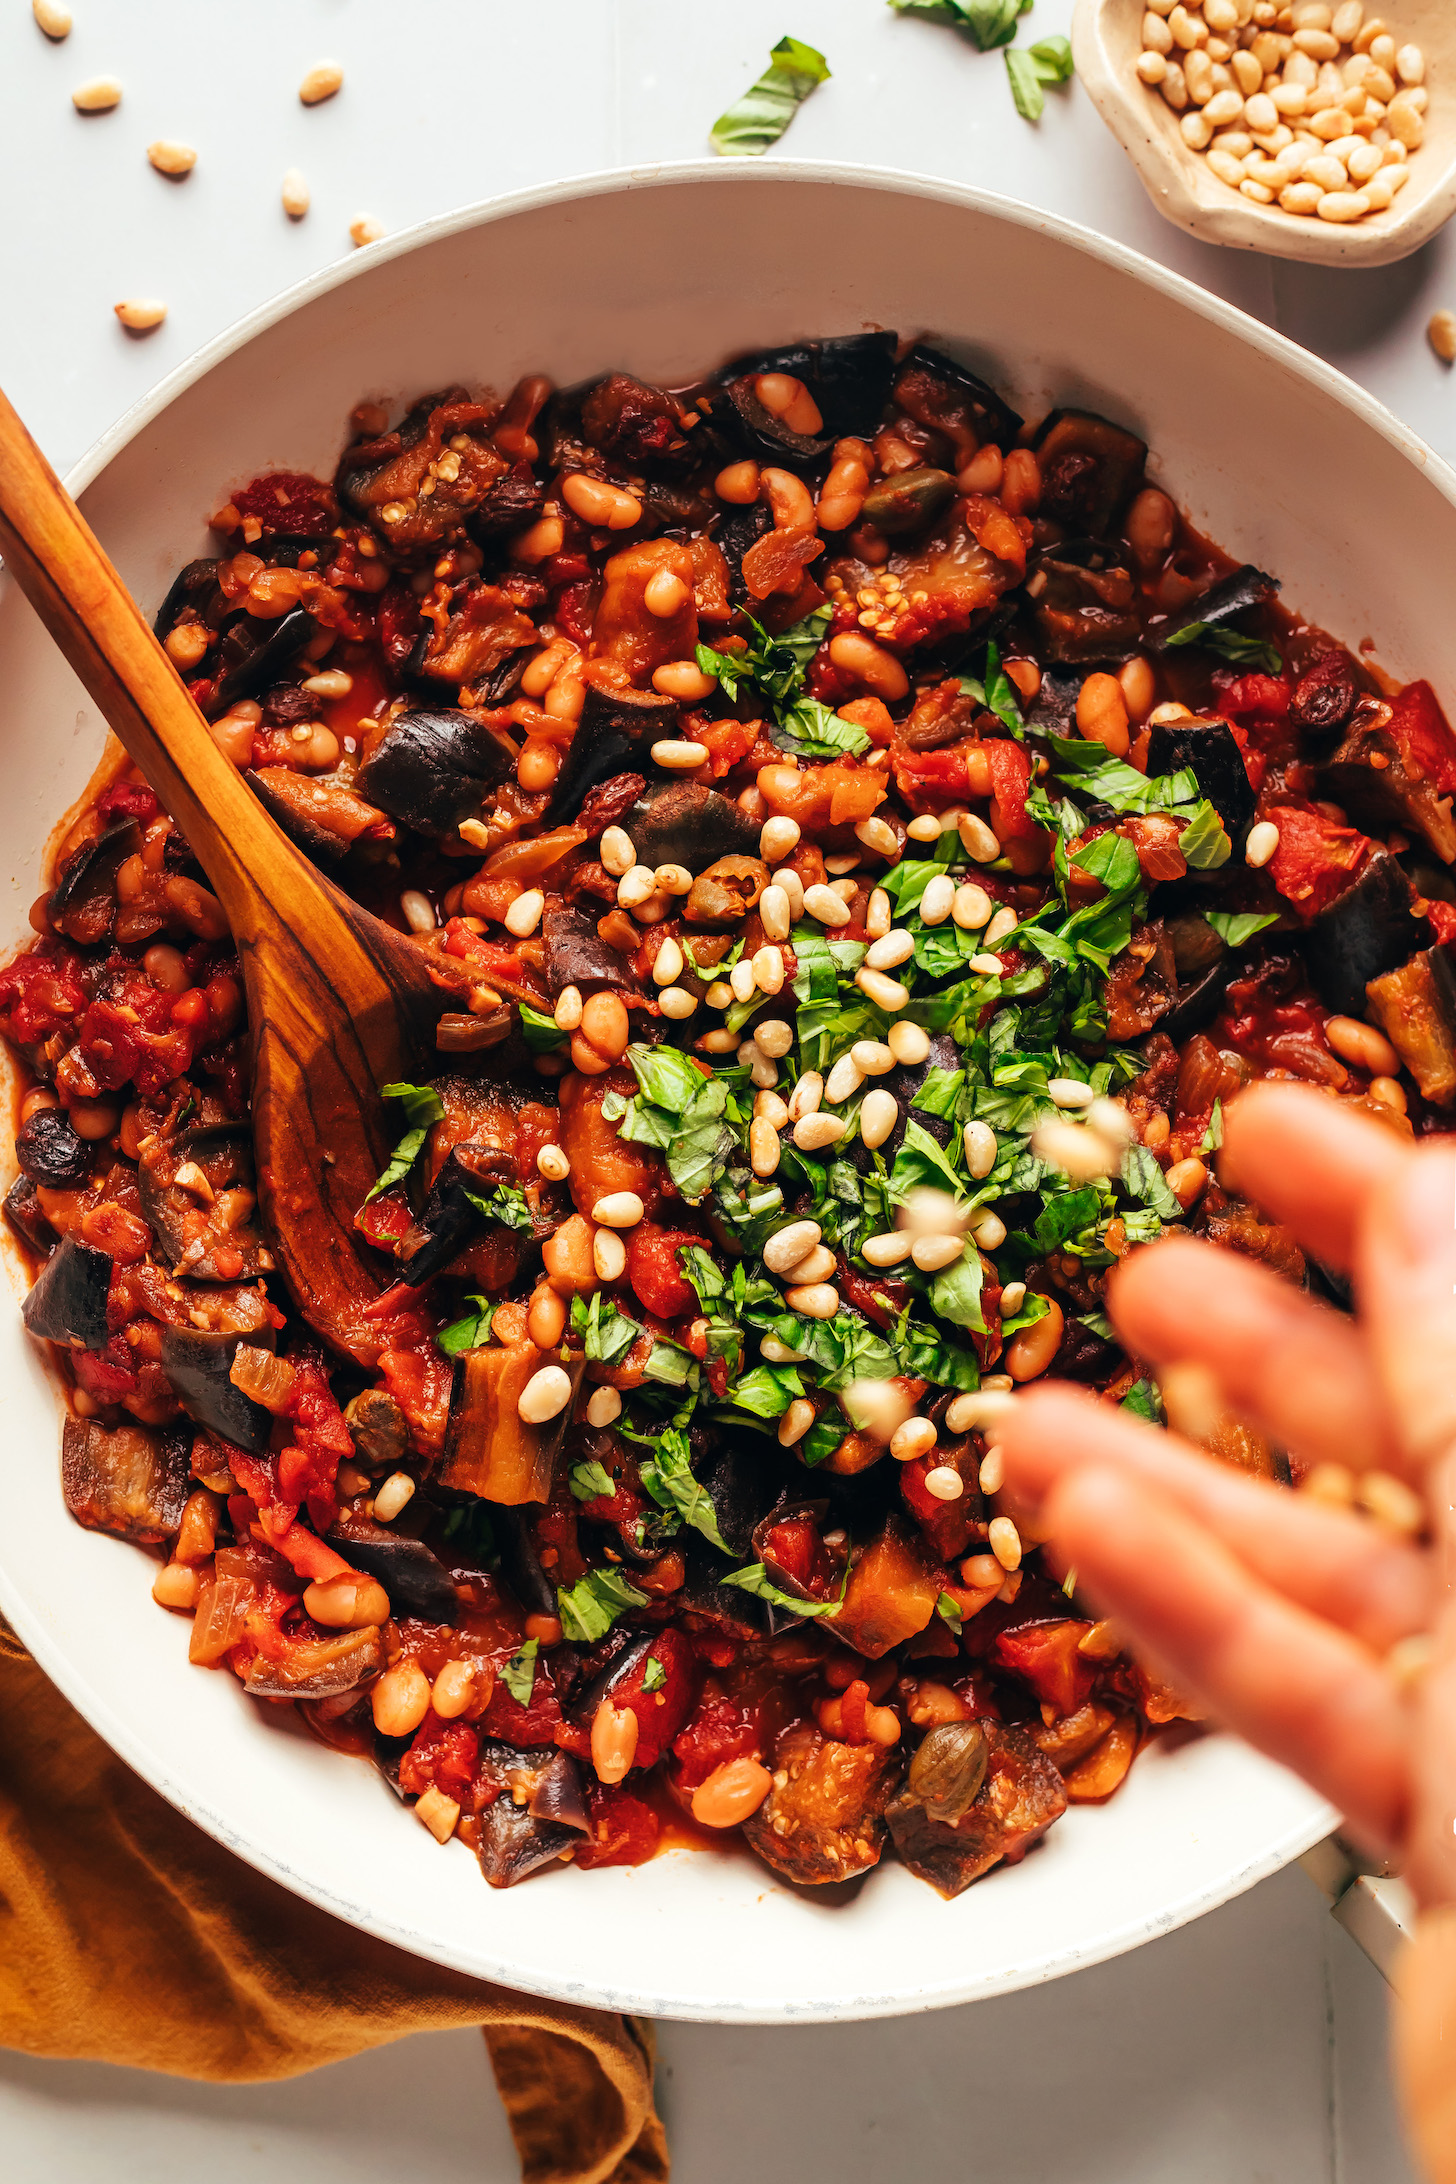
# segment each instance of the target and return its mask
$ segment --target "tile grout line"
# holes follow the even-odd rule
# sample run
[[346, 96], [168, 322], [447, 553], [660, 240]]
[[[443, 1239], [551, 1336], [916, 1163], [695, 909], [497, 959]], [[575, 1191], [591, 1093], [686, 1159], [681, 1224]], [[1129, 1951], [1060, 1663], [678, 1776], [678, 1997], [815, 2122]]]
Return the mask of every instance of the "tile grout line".
[[1330, 2184], [1344, 2184], [1344, 2163], [1339, 2105], [1338, 2043], [1331, 1949], [1332, 1939], [1329, 1921], [1322, 1922], [1320, 1940], [1321, 1985], [1324, 2000], [1326, 2101], [1325, 2116], [1328, 2146], [1328, 2168]]

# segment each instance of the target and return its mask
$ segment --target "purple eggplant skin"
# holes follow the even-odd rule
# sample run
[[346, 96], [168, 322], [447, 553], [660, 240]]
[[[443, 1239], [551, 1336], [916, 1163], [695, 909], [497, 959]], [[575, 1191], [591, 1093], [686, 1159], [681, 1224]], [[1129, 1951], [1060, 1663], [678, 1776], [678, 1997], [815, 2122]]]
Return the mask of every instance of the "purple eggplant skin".
[[1201, 796], [1214, 806], [1235, 844], [1252, 822], [1257, 802], [1242, 756], [1231, 729], [1221, 720], [1211, 719], [1154, 724], [1150, 730], [1147, 769], [1149, 777], [1161, 777], [1188, 768], [1194, 773]]
[[360, 769], [354, 786], [360, 796], [423, 835], [452, 836], [463, 820], [478, 815], [483, 796], [515, 772], [516, 753], [504, 737], [459, 711], [423, 709], [400, 715]]
[[1204, 623], [1220, 626], [1232, 623], [1240, 616], [1275, 599], [1280, 591], [1280, 580], [1251, 565], [1244, 565], [1213, 584], [1176, 616], [1149, 632], [1146, 641], [1153, 652], [1165, 652], [1182, 630]]
[[61, 1108], [41, 1109], [24, 1123], [16, 1136], [16, 1155], [21, 1174], [32, 1183], [60, 1190], [84, 1184], [91, 1176], [94, 1148], [79, 1137], [67, 1113]]
[[710, 1622], [726, 1634], [744, 1645], [777, 1634], [799, 1620], [786, 1611], [777, 1610], [757, 1597], [720, 1581], [728, 1573], [722, 1557], [705, 1545], [689, 1543], [685, 1548], [686, 1575], [683, 1586], [674, 1597], [675, 1603]]
[[571, 1755], [556, 1750], [543, 1766], [540, 1754], [492, 1741], [481, 1745], [481, 1759], [487, 1771], [535, 1776], [527, 1803], [518, 1806], [508, 1788], [481, 1814], [477, 1851], [482, 1873], [491, 1887], [511, 1887], [578, 1844], [589, 1828], [580, 1768]]
[[1414, 912], [1415, 895], [1410, 880], [1395, 858], [1382, 850], [1374, 851], [1358, 881], [1313, 919], [1302, 937], [1306, 963], [1319, 998], [1331, 1011], [1364, 1017], [1367, 1006], [1365, 986], [1373, 979], [1404, 964], [1415, 950], [1428, 943], [1431, 931], [1426, 920]]
[[48, 913], [52, 927], [79, 945], [90, 946], [110, 937], [114, 927], [117, 904], [114, 881], [121, 865], [141, 849], [141, 830], [135, 817], [120, 817], [69, 859], [59, 883], [49, 901]]
[[1228, 988], [1240, 971], [1240, 958], [1231, 950], [1185, 989], [1171, 1008], [1158, 1019], [1156, 1028], [1178, 1043], [1208, 1024], [1222, 1007]]
[[383, 1585], [395, 1615], [415, 1617], [434, 1624], [454, 1624], [458, 1611], [457, 1591], [443, 1563], [422, 1540], [397, 1532], [356, 1514], [342, 1517], [330, 1529], [328, 1537], [350, 1563], [372, 1575]]
[[572, 1722], [589, 1727], [601, 1702], [640, 1664], [655, 1642], [655, 1633], [640, 1634], [622, 1632], [623, 1642], [607, 1663], [585, 1682], [574, 1694], [567, 1712]]
[[782, 1590], [801, 1600], [810, 1601], [818, 1599], [803, 1584], [775, 1560], [767, 1544], [769, 1534], [779, 1523], [795, 1518], [810, 1518], [822, 1532], [829, 1508], [828, 1499], [794, 1499], [787, 1496], [761, 1519], [752, 1536], [752, 1557], [762, 1563], [770, 1580]]
[[487, 1218], [468, 1195], [486, 1196], [496, 1185], [514, 1180], [514, 1169], [500, 1154], [467, 1141], [453, 1148], [445, 1160], [426, 1199], [416, 1232], [424, 1237], [401, 1267], [401, 1280], [416, 1288], [435, 1276], [461, 1248], [484, 1228]]
[[36, 1184], [22, 1174], [15, 1180], [3, 1199], [4, 1214], [11, 1227], [29, 1249], [47, 1258], [59, 1242], [57, 1236], [41, 1209]]
[[257, 772], [250, 769], [243, 775], [246, 783], [284, 833], [314, 864], [326, 869], [334, 868], [344, 861], [351, 845], [335, 834], [292, 809], [276, 796], [264, 778]]
[[161, 1366], [188, 1415], [198, 1423], [256, 1456], [269, 1451], [272, 1415], [233, 1384], [229, 1374], [240, 1341], [256, 1346], [260, 1336], [169, 1325], [161, 1326]]
[[713, 401], [712, 422], [734, 437], [747, 455], [761, 463], [802, 472], [820, 469], [831, 455], [832, 441], [827, 435], [806, 435], [796, 432], [767, 410], [758, 398], [752, 375], [730, 381], [724, 390], [728, 407], [720, 400]]
[[67, 1235], [42, 1270], [22, 1305], [22, 1317], [31, 1336], [54, 1341], [66, 1347], [100, 1352], [109, 1340], [107, 1306], [114, 1265], [111, 1255]]
[[948, 384], [966, 403], [976, 421], [982, 440], [991, 440], [1004, 449], [1014, 445], [1024, 421], [987, 382], [943, 351], [924, 343], [915, 346], [896, 368], [896, 376], [913, 366]]
[[730, 798], [703, 784], [678, 782], [651, 787], [621, 822], [632, 840], [639, 864], [654, 868], [667, 863], [680, 864], [696, 876], [726, 855], [758, 856], [760, 827]]
[[872, 438], [880, 426], [890, 397], [898, 338], [892, 331], [883, 330], [788, 345], [735, 359], [723, 377], [736, 381], [768, 372], [796, 377], [806, 386], [821, 413], [823, 435], [831, 439], [847, 436]]
[[747, 551], [773, 528], [771, 512], [765, 505], [757, 502], [748, 507], [731, 506], [713, 536], [728, 566], [730, 599], [733, 606], [757, 612], [762, 603], [750, 596], [742, 575], [742, 564]]
[[556, 1591], [539, 1560], [529, 1523], [530, 1508], [491, 1504], [490, 1513], [500, 1560], [501, 1574], [520, 1607], [528, 1614], [556, 1615], [558, 1606]]
[[548, 829], [574, 820], [590, 791], [625, 771], [641, 771], [652, 741], [676, 737], [681, 717], [678, 703], [653, 693], [621, 692], [605, 693], [588, 684], [582, 712], [559, 772], [542, 825]]
[[[274, 625], [269, 635], [233, 665], [226, 666], [203, 709], [208, 719], [217, 719], [239, 700], [251, 697], [278, 679], [317, 630], [312, 617], [302, 607], [293, 609]], [[240, 623], [247, 624], [248, 617], [240, 617]], [[227, 639], [222, 647], [225, 656]]]
[[115, 1429], [105, 1429], [95, 1420], [67, 1416], [63, 1431], [61, 1472], [64, 1499], [70, 1515], [84, 1527], [152, 1546], [176, 1537], [190, 1488], [191, 1430], [145, 1428], [130, 1421]]
[[1108, 536], [1117, 513], [1126, 505], [1142, 479], [1147, 451], [1146, 442], [1099, 414], [1075, 408], [1053, 410], [1038, 428], [1033, 444], [1041, 466], [1043, 482], [1043, 512], [1053, 520], [1098, 537]]
[[1080, 668], [1067, 664], [1051, 663], [1044, 670], [1038, 696], [1026, 716], [1031, 727], [1069, 738], [1077, 733], [1075, 722], [1076, 705], [1085, 676]]
[[173, 581], [154, 619], [152, 632], [163, 642], [186, 608], [190, 607], [215, 629], [232, 609], [217, 580], [218, 559], [195, 559], [182, 567]]
[[594, 923], [569, 905], [552, 903], [544, 914], [541, 930], [545, 953], [543, 968], [549, 992], [555, 999], [567, 986], [575, 986], [584, 993], [604, 987], [619, 988], [623, 982], [624, 958], [600, 938]]
[[699, 1482], [712, 1501], [718, 1529], [730, 1554], [739, 1562], [753, 1559], [754, 1530], [772, 1510], [780, 1494], [782, 1468], [762, 1436], [742, 1432], [726, 1439], [697, 1467]]

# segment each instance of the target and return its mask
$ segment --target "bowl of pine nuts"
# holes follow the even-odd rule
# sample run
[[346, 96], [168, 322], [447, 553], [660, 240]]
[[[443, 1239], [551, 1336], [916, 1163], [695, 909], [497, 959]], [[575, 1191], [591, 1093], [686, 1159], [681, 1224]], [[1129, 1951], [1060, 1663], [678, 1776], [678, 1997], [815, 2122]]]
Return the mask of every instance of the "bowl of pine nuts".
[[1426, 243], [1456, 211], [1456, 13], [1446, 0], [1401, 0], [1387, 19], [1360, 0], [1122, 0], [1078, 0], [1071, 37], [1079, 76], [1160, 213], [1205, 241], [1315, 264], [1368, 267], [1396, 262]]

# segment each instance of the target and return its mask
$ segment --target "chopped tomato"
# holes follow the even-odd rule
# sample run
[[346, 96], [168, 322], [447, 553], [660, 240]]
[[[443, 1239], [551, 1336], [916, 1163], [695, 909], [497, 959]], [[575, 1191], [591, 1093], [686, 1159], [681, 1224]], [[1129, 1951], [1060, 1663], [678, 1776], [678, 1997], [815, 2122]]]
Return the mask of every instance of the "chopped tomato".
[[[647, 1654], [610, 1690], [611, 1702], [618, 1709], [631, 1709], [638, 1719], [638, 1741], [633, 1765], [635, 1770], [652, 1767], [680, 1732], [690, 1713], [697, 1686], [697, 1663], [684, 1634], [666, 1626], [655, 1634]], [[649, 1665], [656, 1661], [656, 1673]], [[655, 1688], [646, 1688], [650, 1679]]]
[[400, 1761], [399, 1780], [402, 1791], [417, 1796], [432, 1787], [458, 1802], [463, 1802], [472, 1782], [478, 1761], [479, 1731], [464, 1722], [443, 1720], [429, 1708], [411, 1745]]
[[241, 518], [252, 518], [261, 525], [263, 534], [326, 538], [338, 523], [338, 511], [331, 486], [308, 474], [280, 471], [259, 475], [230, 497]]
[[586, 1869], [615, 1866], [635, 1866], [647, 1862], [656, 1852], [660, 1831], [658, 1817], [649, 1805], [621, 1787], [590, 1783], [587, 1798], [590, 1827], [585, 1841], [576, 1851], [575, 1864]]
[[1288, 717], [1293, 689], [1287, 677], [1255, 673], [1219, 681], [1218, 705], [1223, 713], [1236, 719], [1260, 717], [1278, 722]]
[[994, 791], [990, 825], [999, 840], [1033, 838], [1041, 831], [1025, 810], [1030, 784], [1030, 760], [1023, 746], [1008, 738], [992, 738], [983, 744]]
[[762, 1748], [762, 1732], [758, 1706], [750, 1701], [715, 1693], [705, 1695], [687, 1723], [673, 1741], [672, 1750], [677, 1764], [677, 1781], [682, 1788], [690, 1791], [700, 1786], [719, 1765], [738, 1758], [759, 1756]]
[[667, 1321], [694, 1310], [697, 1295], [681, 1270], [678, 1254], [681, 1248], [701, 1244], [702, 1238], [694, 1232], [665, 1229], [645, 1220], [627, 1232], [627, 1275], [635, 1294], [646, 1310]]
[[1089, 1697], [1095, 1673], [1094, 1666], [1077, 1652], [1078, 1644], [1092, 1627], [1088, 1622], [1069, 1620], [1001, 1631], [996, 1638], [993, 1657], [998, 1664], [1019, 1674], [1031, 1684], [1039, 1701], [1052, 1707], [1059, 1718], [1075, 1712]]
[[1267, 814], [1279, 828], [1279, 843], [1267, 868], [1277, 890], [1306, 918], [1311, 918], [1339, 897], [1355, 879], [1371, 848], [1370, 840], [1356, 829], [1340, 826], [1315, 809], [1294, 804], [1272, 805]]
[[1449, 796], [1456, 792], [1456, 738], [1429, 683], [1422, 681], [1407, 686], [1393, 702], [1387, 730], [1398, 749], [1407, 773], [1431, 781], [1438, 795]]
[[0, 1014], [6, 1019], [4, 1028], [18, 1044], [32, 1044], [49, 1038], [67, 1027], [86, 1007], [86, 994], [80, 979], [80, 960], [69, 950], [44, 941], [35, 951], [21, 956], [0, 973]]
[[[513, 1697], [498, 1673], [490, 1700], [477, 1725], [484, 1736], [499, 1739], [520, 1748], [542, 1747], [559, 1742], [558, 1733], [564, 1725], [549, 1660], [544, 1657], [537, 1658], [529, 1701], [524, 1707]], [[498, 1668], [510, 1656], [503, 1656]]]

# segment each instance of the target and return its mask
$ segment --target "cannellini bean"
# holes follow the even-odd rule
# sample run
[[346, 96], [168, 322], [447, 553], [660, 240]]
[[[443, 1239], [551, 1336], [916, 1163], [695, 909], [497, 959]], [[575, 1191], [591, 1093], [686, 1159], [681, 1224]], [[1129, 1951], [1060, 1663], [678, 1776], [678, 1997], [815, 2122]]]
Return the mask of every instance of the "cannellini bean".
[[750, 1757], [721, 1762], [692, 1794], [690, 1803], [694, 1819], [703, 1827], [728, 1828], [740, 1825], [763, 1805], [773, 1786], [773, 1775], [758, 1761]]
[[72, 93], [73, 104], [79, 111], [91, 113], [109, 111], [120, 103], [123, 94], [121, 82], [113, 76], [98, 76], [81, 83]]
[[1400, 1059], [1391, 1042], [1374, 1027], [1351, 1017], [1333, 1016], [1326, 1021], [1325, 1032], [1328, 1043], [1335, 1054], [1372, 1075], [1392, 1077], [1399, 1075]]
[[601, 1700], [594, 1713], [590, 1735], [591, 1756], [598, 1780], [607, 1785], [619, 1784], [628, 1773], [635, 1757], [639, 1736], [639, 1724], [636, 1712], [630, 1707], [618, 1708], [608, 1696]]
[[60, 4], [60, 0], [32, 0], [32, 13], [37, 24], [47, 37], [56, 42], [62, 41], [71, 31], [73, 19], [69, 9]]
[[907, 696], [909, 680], [905, 669], [895, 655], [876, 644], [868, 636], [853, 631], [841, 633], [830, 640], [830, 660], [845, 673], [854, 677], [875, 695], [892, 702]]
[[431, 1682], [416, 1660], [406, 1659], [384, 1673], [374, 1685], [370, 1695], [372, 1718], [381, 1735], [396, 1737], [410, 1735], [419, 1727], [430, 1705], [432, 1692]]
[[195, 148], [179, 140], [157, 139], [147, 146], [147, 159], [155, 170], [170, 176], [184, 176], [196, 165], [197, 155]]
[[1442, 361], [1447, 363], [1456, 362], [1456, 314], [1449, 310], [1440, 310], [1433, 314], [1428, 323], [1427, 337], [1433, 350]]
[[562, 480], [560, 493], [568, 508], [584, 522], [590, 525], [615, 530], [629, 529], [639, 521], [642, 513], [642, 503], [637, 497], [606, 482], [581, 473], [568, 473]]

